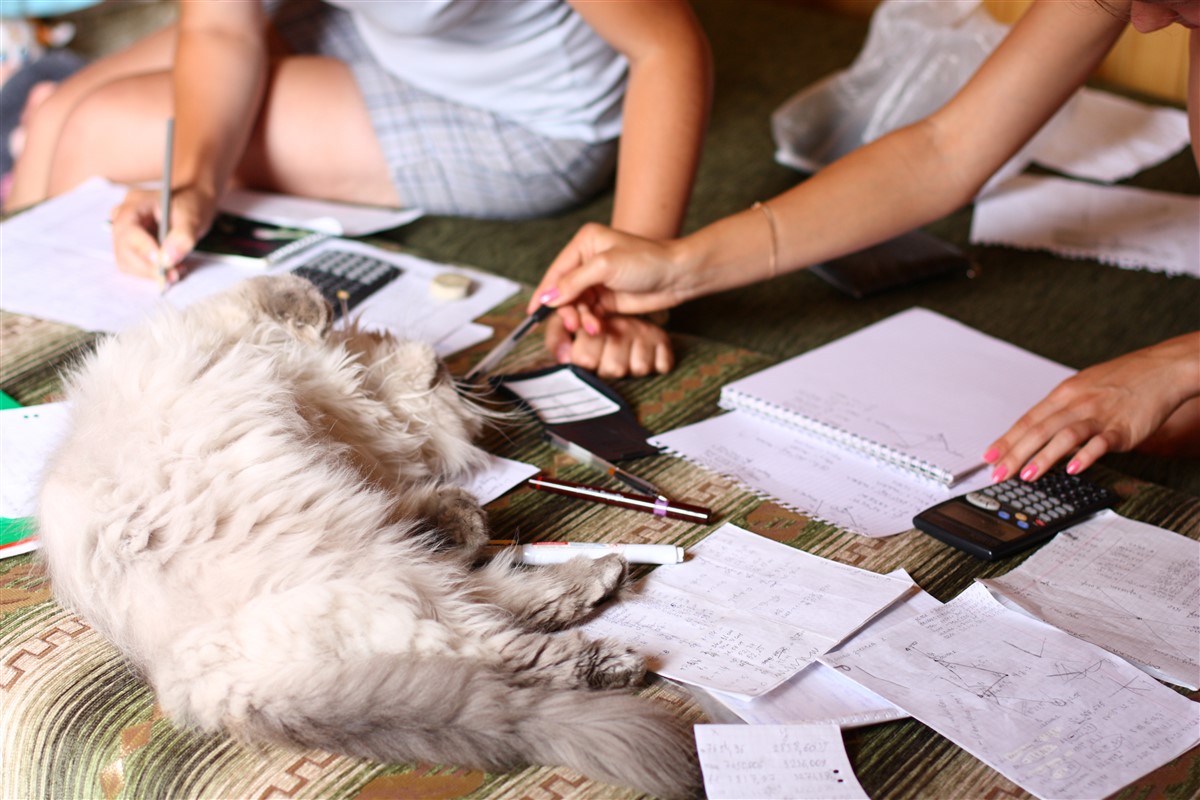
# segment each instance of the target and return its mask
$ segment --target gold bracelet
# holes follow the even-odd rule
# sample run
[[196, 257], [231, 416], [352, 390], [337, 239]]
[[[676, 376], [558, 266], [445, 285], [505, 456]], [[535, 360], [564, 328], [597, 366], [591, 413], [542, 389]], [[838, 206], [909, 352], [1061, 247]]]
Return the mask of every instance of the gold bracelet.
[[773, 213], [769, 206], [764, 203], [756, 201], [751, 207], [763, 212], [767, 220], [769, 228], [771, 249], [768, 263], [769, 273], [769, 279], [776, 276], [778, 264], [778, 239], [775, 218]]

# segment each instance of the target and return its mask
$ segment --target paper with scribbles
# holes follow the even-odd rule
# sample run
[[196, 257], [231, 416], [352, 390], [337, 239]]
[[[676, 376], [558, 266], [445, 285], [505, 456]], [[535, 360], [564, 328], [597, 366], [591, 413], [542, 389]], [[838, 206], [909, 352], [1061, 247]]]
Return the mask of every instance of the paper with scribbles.
[[694, 729], [707, 798], [712, 800], [864, 800], [867, 796], [853, 772], [842, 741], [840, 729], [835, 725], [697, 725]]
[[683, 564], [660, 567], [583, 627], [588, 635], [619, 640], [646, 656], [651, 670], [669, 678], [745, 697], [760, 695], [777, 686], [850, 635], [913, 588], [909, 579], [879, 574], [824, 559], [768, 539], [728, 523], [691, 549]]
[[1158, 678], [1195, 690], [1200, 687], [1200, 542], [1158, 527], [1130, 520], [1108, 510], [1063, 532], [1011, 572], [998, 578], [980, 581], [1007, 604], [1122, 657]]
[[1041, 622], [1005, 608], [976, 583], [948, 604], [820, 660], [883, 696], [1038, 797], [1064, 799], [1105, 797], [1200, 743], [1200, 706], [1110, 653]]
[[752, 491], [772, 498], [783, 506], [840, 527], [870, 537], [885, 537], [913, 529], [912, 517], [928, 507], [991, 483], [986, 472], [977, 473], [951, 489], [839, 446], [815, 434], [790, 429], [737, 410], [656, 436], [649, 441], [677, 456], [736, 481]]

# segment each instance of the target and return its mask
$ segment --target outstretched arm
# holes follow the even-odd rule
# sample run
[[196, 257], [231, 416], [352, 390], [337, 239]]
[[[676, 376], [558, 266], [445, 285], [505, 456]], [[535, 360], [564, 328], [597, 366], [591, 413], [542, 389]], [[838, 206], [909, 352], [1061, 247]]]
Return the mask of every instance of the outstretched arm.
[[214, 3], [190, 2], [180, 4], [175, 62], [172, 73], [175, 123], [175, 147], [171, 225], [161, 254], [156, 239], [159, 192], [132, 190], [113, 215], [113, 236], [118, 261], [126, 270], [151, 276], [160, 260], [172, 268], [183, 259], [212, 221], [218, 197], [238, 165], [258, 116], [266, 83], [268, 62], [264, 18], [259, 2]]
[[[1126, 25], [1099, 4], [1037, 0], [968, 83], [949, 103], [931, 116], [859, 148], [802, 183], [767, 202], [776, 222], [775, 257], [766, 214], [752, 208], [715, 222], [685, 238], [654, 247], [594, 225], [583, 229], [552, 264], [535, 293], [535, 300], [556, 288], [555, 305], [573, 302], [585, 292], [599, 313], [656, 307], [770, 278], [772, 260], [778, 271], [793, 270], [853, 252], [935, 220], [970, 201], [989, 177], [1038, 131], [1090, 75]], [[632, 277], [634, 263], [652, 275]], [[654, 298], [633, 298], [653, 286]]]

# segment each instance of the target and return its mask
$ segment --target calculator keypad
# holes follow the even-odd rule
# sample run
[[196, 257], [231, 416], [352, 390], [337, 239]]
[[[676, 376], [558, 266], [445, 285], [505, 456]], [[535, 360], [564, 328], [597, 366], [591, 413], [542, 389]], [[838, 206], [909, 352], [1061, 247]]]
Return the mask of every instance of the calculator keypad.
[[966, 494], [965, 499], [973, 505], [1023, 529], [1047, 527], [1110, 505], [1115, 497], [1111, 491], [1076, 476], [1054, 470], [1032, 484], [1015, 478]]
[[[293, 273], [312, 282], [333, 308], [334, 319], [340, 318], [344, 310], [351, 310], [373, 293], [402, 274], [401, 269], [385, 261], [360, 253], [337, 250], [325, 250], [310, 261], [293, 269]], [[345, 305], [338, 292], [345, 292]]]

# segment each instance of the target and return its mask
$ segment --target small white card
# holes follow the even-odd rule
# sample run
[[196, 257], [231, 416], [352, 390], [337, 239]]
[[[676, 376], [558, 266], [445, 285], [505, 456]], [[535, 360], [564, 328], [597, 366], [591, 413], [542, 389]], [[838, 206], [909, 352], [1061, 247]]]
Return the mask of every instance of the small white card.
[[697, 725], [694, 729], [707, 797], [711, 800], [854, 800], [867, 797], [852, 770], [837, 725]]

